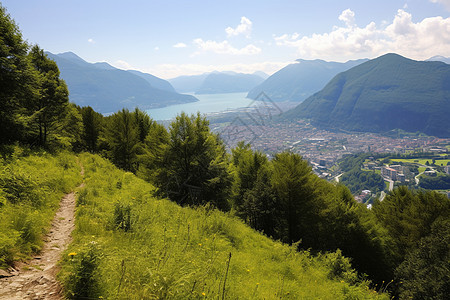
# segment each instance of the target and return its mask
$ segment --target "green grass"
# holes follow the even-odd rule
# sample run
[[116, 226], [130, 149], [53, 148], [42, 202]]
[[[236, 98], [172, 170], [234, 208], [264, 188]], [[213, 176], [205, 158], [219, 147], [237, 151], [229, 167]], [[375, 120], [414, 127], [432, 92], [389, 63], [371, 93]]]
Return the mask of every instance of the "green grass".
[[237, 218], [209, 207], [183, 208], [168, 200], [154, 198], [154, 187], [131, 174], [118, 170], [110, 163], [96, 156], [85, 154], [80, 157], [85, 168], [85, 188], [80, 193], [77, 201], [76, 228], [73, 234], [74, 240], [65, 253], [60, 276], [69, 297], [102, 297], [106, 299], [224, 299], [270, 299], [388, 299], [388, 295], [370, 290], [367, 282], [357, 280], [355, 272], [350, 269], [348, 260], [337, 253], [314, 257], [308, 252], [297, 252], [295, 247], [276, 242], [253, 230]]
[[[424, 165], [426, 165], [426, 161], [427, 162], [431, 165], [432, 163], [432, 159], [392, 159], [392, 163], [402, 162], [405, 163], [416, 163]], [[436, 159], [435, 162], [435, 164], [440, 166], [442, 163], [445, 167], [449, 161], [450, 163], [450, 159]]]
[[20, 148], [16, 148], [12, 156], [5, 160], [0, 158], [0, 267], [4, 268], [13, 265], [15, 261], [28, 258], [32, 254], [37, 252], [41, 249], [43, 236], [50, 226], [55, 212], [59, 205], [59, 201], [64, 193], [68, 193], [81, 182], [80, 168], [74, 155], [66, 153], [61, 153], [57, 155], [52, 155], [42, 152], [30, 155]]

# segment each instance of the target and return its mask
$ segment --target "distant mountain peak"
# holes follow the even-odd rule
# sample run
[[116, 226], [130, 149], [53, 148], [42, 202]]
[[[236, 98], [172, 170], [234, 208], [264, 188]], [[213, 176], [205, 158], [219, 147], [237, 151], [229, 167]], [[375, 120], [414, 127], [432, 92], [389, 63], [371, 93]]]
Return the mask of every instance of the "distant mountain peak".
[[56, 55], [62, 58], [64, 58], [73, 61], [85, 62], [85, 63], [87, 62], [80, 57], [74, 53], [69, 51], [70, 52], [65, 52], [57, 54]]
[[328, 128], [355, 131], [384, 132], [397, 128], [410, 132], [420, 132], [440, 137], [450, 137], [450, 120], [448, 116], [450, 112], [450, 89], [448, 83], [450, 76], [450, 66], [442, 63], [432, 63], [421, 61], [416, 61], [393, 53], [389, 53], [358, 65], [335, 76], [324, 88], [308, 98], [295, 108], [285, 113], [283, 117], [288, 120], [296, 120], [300, 118], [307, 118], [315, 125]]

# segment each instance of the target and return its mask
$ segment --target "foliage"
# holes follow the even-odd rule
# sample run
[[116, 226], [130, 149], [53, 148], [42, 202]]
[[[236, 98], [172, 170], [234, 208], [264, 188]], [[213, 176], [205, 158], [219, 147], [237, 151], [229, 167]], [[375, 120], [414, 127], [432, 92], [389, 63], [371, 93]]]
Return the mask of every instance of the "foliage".
[[[276, 242], [256, 232], [228, 213], [223, 213], [209, 206], [181, 207], [169, 200], [153, 198], [154, 187], [131, 174], [118, 170], [110, 163], [96, 156], [83, 154], [81, 159], [85, 169], [86, 183], [83, 204], [78, 207], [73, 242], [64, 256], [60, 277], [65, 287], [70, 287], [77, 255], [72, 260], [68, 254], [82, 252], [93, 239], [98, 243], [98, 264], [92, 277], [98, 282], [96, 291], [90, 297], [102, 297], [106, 299], [189, 299], [222, 298], [223, 293], [226, 299], [261, 299], [342, 298], [387, 299], [386, 295], [369, 290], [366, 282], [348, 282], [344, 275], [335, 268], [335, 273], [339, 275], [339, 279], [329, 279], [333, 269], [321, 258], [316, 258], [307, 251], [298, 252], [296, 247]], [[132, 231], [115, 230], [108, 223], [115, 210], [117, 201], [128, 202], [132, 210], [131, 219]], [[340, 257], [342, 263], [347, 259]], [[120, 188], [115, 184], [120, 181]]]
[[364, 190], [370, 190], [376, 193], [377, 192], [384, 190], [385, 184], [383, 178], [378, 174], [372, 171], [364, 171], [357, 167], [349, 171], [344, 173], [340, 178], [340, 182], [349, 188], [352, 193], [356, 194]]
[[445, 175], [438, 176], [434, 177], [425, 176], [421, 176], [420, 179], [419, 185], [421, 188], [434, 190], [445, 189], [450, 189], [450, 175], [445, 174]]
[[0, 145], [12, 142], [23, 138], [26, 121], [26, 114], [24, 110], [24, 105], [26, 100], [33, 98], [36, 92], [36, 85], [37, 77], [33, 69], [27, 56], [28, 49], [28, 45], [23, 41], [21, 33], [15, 23], [7, 13], [5, 8], [0, 3], [0, 107]]
[[97, 273], [98, 266], [101, 258], [100, 250], [99, 250], [96, 242], [92, 242], [87, 245], [78, 253], [73, 252], [68, 254], [70, 258], [70, 266], [73, 270], [70, 276], [69, 284], [66, 289], [66, 294], [69, 299], [82, 299], [98, 297], [99, 293]]
[[[209, 122], [199, 114], [189, 116], [182, 112], [170, 125], [166, 147], [162, 146], [160, 142], [164, 142], [166, 134], [161, 129], [162, 141], [155, 140], [156, 144], [161, 146], [156, 151], [150, 152], [149, 162], [146, 164], [155, 164], [163, 167], [156, 171], [156, 176], [149, 175], [155, 178], [155, 183], [161, 194], [182, 205], [204, 205], [208, 202], [225, 211], [229, 208], [228, 197], [231, 184], [231, 178], [228, 168], [228, 158], [223, 141], [216, 135], [210, 132]], [[150, 137], [146, 142], [151, 142]], [[155, 158], [160, 160], [155, 162]]]
[[405, 259], [396, 270], [396, 276], [399, 283], [400, 299], [445, 299], [450, 293], [450, 222], [448, 218], [434, 222], [431, 230], [431, 234], [421, 239], [416, 249], [409, 253]]
[[107, 119], [106, 126], [104, 133], [104, 138], [109, 148], [108, 155], [115, 164], [121, 168], [128, 171], [135, 171], [137, 168], [137, 156], [139, 152], [139, 135], [138, 128], [134, 114], [125, 109], [122, 110], [114, 114]]
[[[388, 254], [391, 273], [401, 264], [406, 260], [408, 261], [408, 256], [420, 246], [419, 242], [424, 238], [431, 234], [433, 223], [439, 220], [448, 220], [450, 215], [450, 201], [445, 195], [432, 191], [412, 191], [404, 187], [395, 188], [382, 202], [375, 203], [372, 210], [378, 222], [385, 230], [383, 237], [387, 246], [385, 250]], [[424, 285], [434, 286], [433, 278], [421, 277]], [[397, 270], [397, 277], [404, 275], [399, 275], [401, 271]], [[409, 262], [405, 262], [406, 265], [411, 264], [411, 258]], [[423, 272], [428, 272], [424, 268]]]

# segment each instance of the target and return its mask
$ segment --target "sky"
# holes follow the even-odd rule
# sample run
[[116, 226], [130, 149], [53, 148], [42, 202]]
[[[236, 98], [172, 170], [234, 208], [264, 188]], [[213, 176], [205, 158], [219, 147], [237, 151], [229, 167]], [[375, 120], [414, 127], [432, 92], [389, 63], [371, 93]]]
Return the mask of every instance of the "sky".
[[55, 54], [70, 51], [89, 62], [106, 62], [118, 68], [139, 70], [166, 79], [182, 75], [193, 75], [216, 70], [249, 73], [261, 71], [271, 74], [297, 59], [322, 59], [328, 61], [344, 61], [363, 58], [374, 58], [389, 52], [394, 52], [412, 59], [423, 60], [436, 55], [450, 57], [450, 0], [380, 0], [376, 1], [362, 0], [289, 1], [283, 0], [229, 0], [225, 1], [169, 0], [0, 0], [20, 29], [25, 40]]

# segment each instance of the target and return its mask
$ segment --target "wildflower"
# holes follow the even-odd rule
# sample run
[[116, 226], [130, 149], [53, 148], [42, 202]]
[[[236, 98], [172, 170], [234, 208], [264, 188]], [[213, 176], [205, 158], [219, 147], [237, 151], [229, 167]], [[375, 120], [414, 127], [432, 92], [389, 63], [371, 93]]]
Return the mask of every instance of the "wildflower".
[[248, 269], [245, 271], [250, 272], [250, 270]]
[[206, 296], [206, 293], [204, 292], [202, 292], [202, 296]]
[[259, 283], [259, 282], [255, 284], [257, 285], [261, 284]]
[[203, 245], [200, 243], [197, 245], [201, 247]]
[[76, 254], [77, 256], [77, 253], [76, 252], [72, 252], [67, 255], [72, 259]]

